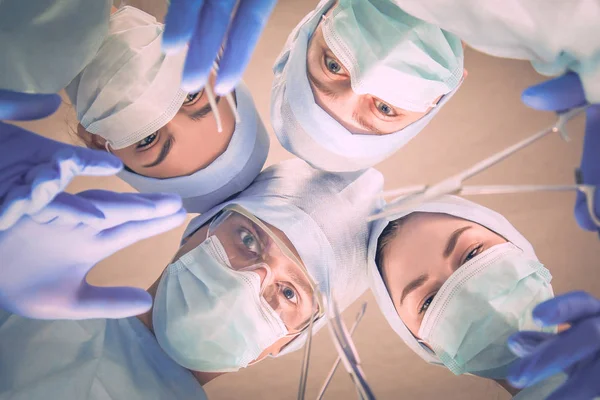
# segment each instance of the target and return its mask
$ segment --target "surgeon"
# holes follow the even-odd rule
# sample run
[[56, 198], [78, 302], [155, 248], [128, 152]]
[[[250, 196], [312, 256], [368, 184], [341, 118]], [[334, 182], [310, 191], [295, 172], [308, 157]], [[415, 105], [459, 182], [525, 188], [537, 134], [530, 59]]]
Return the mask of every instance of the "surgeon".
[[462, 41], [478, 49], [497, 56], [531, 60], [536, 70], [547, 75], [559, 75], [572, 70], [581, 76], [588, 103], [599, 102], [598, 55], [599, 50], [597, 17], [600, 13], [598, 2], [584, 1], [562, 3], [560, 7], [547, 7], [534, 1], [523, 5], [516, 0], [498, 7], [477, 7], [475, 3], [467, 0], [461, 2], [384, 0], [323, 0], [292, 32], [273, 68], [275, 76], [272, 91], [271, 118], [277, 138], [287, 150], [318, 168], [341, 172], [369, 167], [387, 158], [420, 132], [459, 87], [464, 77]]
[[[62, 89], [56, 82], [64, 83], [80, 123], [76, 133], [86, 146], [110, 152], [120, 158], [126, 166], [119, 176], [141, 192], [157, 191], [177, 193], [183, 197], [189, 212], [203, 212], [248, 186], [264, 166], [269, 146], [268, 136], [246, 87], [241, 82], [232, 94], [225, 97], [214, 97], [212, 90], [215, 74], [201, 91], [189, 93], [180, 89], [186, 51], [164, 55], [161, 46], [163, 26], [153, 17], [136, 8], [126, 6], [108, 15], [96, 5], [86, 10], [81, 4], [68, 8], [64, 1], [55, 3], [39, 0], [26, 13], [16, 1], [0, 6], [0, 11], [22, 18], [23, 24], [7, 30], [5, 46], [9, 54], [13, 53], [14, 65], [8, 63], [1, 68], [8, 73], [0, 81], [0, 87], [24, 87], [20, 91], [36, 92]], [[50, 57], [51, 68], [61, 65], [61, 69], [31, 67], [29, 57], [16, 45], [44, 47], [43, 35], [51, 31], [59, 44], [64, 36], [71, 36], [80, 30], [84, 32], [82, 40], [89, 48], [78, 45]], [[52, 22], [61, 11], [65, 13], [63, 24], [67, 24], [82, 14], [92, 21], [89, 31], [73, 22], [73, 32], [53, 28]], [[21, 60], [27, 61], [27, 68], [18, 69]], [[29, 23], [34, 16], [44, 24]], [[72, 62], [57, 60], [61, 54]], [[0, 24], [15, 25], [6, 21], [0, 20]], [[96, 19], [87, 14], [96, 12]], [[71, 39], [65, 39], [63, 44], [68, 45]]]
[[460, 38], [433, 25], [413, 17], [388, 0], [323, 0], [291, 33], [273, 69], [275, 76], [272, 90], [271, 117], [274, 130], [280, 142], [287, 150], [320, 169], [339, 172], [357, 170], [372, 166], [390, 156], [422, 130], [457, 90], [465, 77], [463, 48]]
[[380, 173], [372, 169], [342, 176], [315, 170], [300, 160], [290, 160], [267, 169], [239, 196], [215, 207], [192, 221], [185, 232], [181, 247], [156, 283], [148, 291], [154, 299], [153, 309], [139, 318], [81, 321], [35, 321], [4, 313], [0, 315], [0, 392], [16, 399], [60, 398], [71, 399], [110, 397], [134, 399], [163, 398], [193, 398], [202, 394], [201, 385], [218, 375], [249, 366], [267, 357], [286, 354], [301, 347], [310, 331], [315, 332], [325, 324], [325, 301], [331, 293], [342, 311], [367, 289], [367, 246], [369, 226], [365, 219], [374, 209], [373, 199], [382, 188], [383, 179]]
[[392, 328], [408, 346], [427, 362], [444, 366], [457, 375], [467, 373], [496, 380], [518, 399], [543, 399], [564, 381], [564, 376], [556, 371], [540, 383], [519, 392], [505, 381], [518, 359], [506, 343], [510, 335], [520, 330], [557, 333], [558, 323], [548, 325], [542, 328], [536, 324], [532, 315], [535, 306], [554, 297], [550, 272], [538, 259], [530, 243], [501, 215], [489, 209], [455, 196], [444, 196], [438, 199], [427, 202], [412, 210], [377, 222], [373, 227], [369, 242], [369, 276], [371, 288], [381, 309]]
[[[126, 287], [95, 287], [86, 282], [86, 274], [98, 261], [137, 241], [171, 229], [182, 223], [186, 214], [177, 195], [115, 193], [107, 191], [91, 191], [74, 194], [63, 193], [74, 176], [108, 176], [116, 174], [122, 167], [121, 161], [109, 154], [53, 141], [11, 124], [0, 122], [0, 260], [0, 308], [28, 318], [54, 319], [121, 318], [146, 312], [152, 305], [152, 298], [141, 289]], [[60, 96], [29, 94], [0, 90], [0, 120], [29, 120], [43, 118], [53, 113], [60, 104]]]

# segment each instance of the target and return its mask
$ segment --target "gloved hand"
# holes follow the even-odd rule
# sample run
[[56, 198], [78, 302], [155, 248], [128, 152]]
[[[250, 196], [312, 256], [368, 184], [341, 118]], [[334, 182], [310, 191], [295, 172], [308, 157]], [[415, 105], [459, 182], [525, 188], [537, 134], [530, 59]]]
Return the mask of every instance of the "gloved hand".
[[[182, 88], [191, 93], [197, 92], [206, 84], [211, 70], [227, 33], [227, 39], [217, 75], [215, 90], [219, 95], [224, 95], [232, 91], [240, 80], [252, 53], [277, 0], [172, 0], [165, 21], [165, 30], [163, 36], [163, 49], [168, 52], [181, 50], [189, 42], [189, 48], [183, 73]], [[235, 16], [232, 17], [236, 5]]]
[[0, 307], [10, 312], [31, 318], [52, 319], [122, 318], [140, 314], [150, 309], [152, 302], [151, 296], [142, 289], [126, 287], [97, 287], [89, 285], [85, 280], [87, 272], [99, 261], [139, 240], [170, 230], [184, 222], [186, 213], [181, 207], [181, 200], [177, 195], [118, 193], [96, 190], [74, 194], [60, 193], [41, 211], [30, 216], [23, 216], [9, 231], [0, 231]]
[[559, 372], [565, 372], [568, 376], [567, 381], [549, 396], [548, 400], [566, 399], [571, 400], [590, 400], [600, 395], [600, 301], [585, 292], [571, 292], [549, 300], [538, 305], [533, 312], [533, 316], [542, 327], [568, 323], [572, 325], [569, 329], [558, 334], [525, 331], [516, 333], [509, 338], [509, 346], [515, 354], [522, 358], [511, 370], [507, 380], [514, 386], [520, 388], [533, 385]]
[[[569, 73], [558, 78], [553, 79], [527, 89], [523, 92], [522, 99], [525, 104], [535, 109], [553, 111], [559, 111], [581, 106], [586, 103], [584, 92], [579, 77], [574, 73]], [[586, 110], [586, 126], [583, 153], [580, 166], [580, 170], [582, 177], [581, 183], [600, 186], [600, 105], [593, 105]], [[600, 228], [591, 220], [585, 196], [578, 191], [575, 209], [575, 218], [582, 229], [600, 232]], [[595, 213], [600, 219], [600, 188], [595, 191]]]
[[[10, 228], [23, 216], [34, 214], [46, 206], [56, 195], [64, 190], [75, 175], [115, 175], [122, 167], [121, 161], [109, 153], [87, 149], [53, 141], [13, 125], [0, 122], [0, 231]], [[0, 119], [23, 120], [42, 118], [53, 113], [60, 104], [60, 97], [56, 95], [34, 95], [0, 90]]]

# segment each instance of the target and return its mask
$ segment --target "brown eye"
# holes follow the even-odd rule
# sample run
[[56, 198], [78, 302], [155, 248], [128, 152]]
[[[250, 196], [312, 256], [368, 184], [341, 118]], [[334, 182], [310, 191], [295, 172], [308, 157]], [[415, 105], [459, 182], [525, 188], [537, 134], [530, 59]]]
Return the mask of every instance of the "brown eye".
[[152, 144], [156, 139], [158, 135], [156, 134], [158, 133], [154, 133], [150, 135], [141, 140], [136, 146], [136, 148], [143, 148], [148, 146]]
[[202, 97], [202, 91], [201, 91], [197, 93], [191, 93], [187, 95], [185, 100], [184, 101], [183, 105], [185, 106], [189, 106], [195, 103], [198, 99]]

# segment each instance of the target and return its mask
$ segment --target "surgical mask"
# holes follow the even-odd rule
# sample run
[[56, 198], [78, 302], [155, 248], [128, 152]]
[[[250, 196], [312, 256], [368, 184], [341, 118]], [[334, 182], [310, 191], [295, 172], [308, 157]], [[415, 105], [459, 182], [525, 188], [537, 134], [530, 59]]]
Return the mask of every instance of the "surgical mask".
[[[154, 303], [153, 316], [153, 328], [158, 342], [164, 351], [179, 364], [188, 369], [206, 372], [231, 372], [247, 366], [267, 348], [279, 339], [287, 335], [288, 331], [283, 321], [260, 294], [262, 281], [258, 273], [250, 270], [238, 271], [231, 269], [224, 247], [216, 236], [212, 236], [169, 266], [161, 278]], [[267, 279], [270, 271], [266, 265], [267, 273]]]
[[88, 132], [99, 135], [105, 139], [111, 149], [121, 149], [137, 143], [166, 125], [175, 115], [182, 105], [187, 93], [180, 89], [181, 77], [186, 51], [171, 55], [164, 55], [161, 49], [161, 39], [164, 26], [152, 16], [138, 9], [126, 6], [120, 9], [111, 16], [108, 34], [94, 58], [66, 88], [67, 93], [76, 109], [78, 120]]
[[[517, 358], [508, 348], [507, 340], [510, 335], [520, 330], [543, 330], [533, 322], [532, 311], [536, 305], [554, 296], [550, 283], [551, 277], [550, 272], [540, 263], [524, 256], [522, 251], [510, 243], [494, 246], [458, 269], [444, 284], [435, 297], [425, 315], [418, 333], [421, 340], [429, 345], [444, 365], [455, 374], [469, 373], [488, 378], [497, 379], [505, 378], [510, 366]], [[552, 327], [543, 331], [555, 332], [556, 328]]]
[[353, 91], [359, 94], [369, 94], [402, 109], [418, 112], [424, 112], [435, 105], [436, 99], [454, 90], [460, 84], [463, 74], [463, 48], [459, 38], [431, 24], [413, 17], [388, 0], [340, 0], [329, 17], [323, 17], [322, 26], [324, 39], [331, 50], [349, 72]]

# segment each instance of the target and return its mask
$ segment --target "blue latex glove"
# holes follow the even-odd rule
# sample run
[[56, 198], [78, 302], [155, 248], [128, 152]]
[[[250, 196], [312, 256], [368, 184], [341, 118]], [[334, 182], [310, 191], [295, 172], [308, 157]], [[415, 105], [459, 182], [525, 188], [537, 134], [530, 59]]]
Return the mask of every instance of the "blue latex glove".
[[118, 193], [94, 190], [76, 194], [59, 193], [44, 209], [34, 215], [22, 217], [10, 230], [0, 232], [0, 306], [10, 312], [31, 318], [48, 319], [121, 318], [140, 314], [149, 310], [152, 304], [152, 297], [143, 289], [127, 287], [97, 287], [89, 285], [85, 280], [87, 272], [99, 261], [139, 240], [170, 230], [184, 222], [187, 213], [181, 207], [181, 200], [177, 195]]
[[[87, 149], [53, 141], [13, 125], [0, 122], [0, 231], [11, 228], [23, 215], [30, 215], [39, 211], [52, 201], [55, 196], [64, 190], [75, 175], [115, 175], [122, 167], [121, 161], [109, 153]], [[53, 113], [60, 104], [60, 97], [56, 95], [33, 95], [0, 90], [0, 119], [22, 120], [41, 118]]]
[[[560, 77], [529, 88], [523, 92], [522, 99], [525, 104], [535, 109], [553, 111], [565, 110], [584, 105], [586, 102], [582, 86], [578, 76], [572, 72]], [[600, 186], [600, 105], [593, 105], [586, 110], [586, 126], [583, 153], [580, 166], [582, 183]], [[582, 229], [600, 232], [600, 228], [590, 218], [585, 196], [578, 191], [575, 209], [575, 218]], [[600, 189], [595, 190], [595, 214], [600, 217]]]
[[509, 337], [509, 346], [514, 353], [522, 358], [511, 370], [508, 379], [511, 384], [516, 387], [530, 386], [560, 372], [565, 372], [568, 376], [567, 381], [549, 396], [548, 400], [566, 399], [571, 400], [590, 400], [600, 395], [600, 301], [585, 292], [570, 292], [540, 304], [533, 310], [533, 317], [541, 326], [550, 326], [567, 323], [572, 324], [569, 329], [558, 334], [551, 334], [539, 332], [519, 332]]
[[227, 39], [219, 67], [215, 89], [218, 95], [224, 95], [232, 91], [240, 80], [261, 34], [277, 0], [172, 0], [165, 21], [165, 30], [163, 36], [163, 49], [168, 52], [179, 51], [189, 42], [189, 48], [183, 73], [182, 88], [191, 93], [197, 92], [206, 84], [211, 70], [227, 34]]

